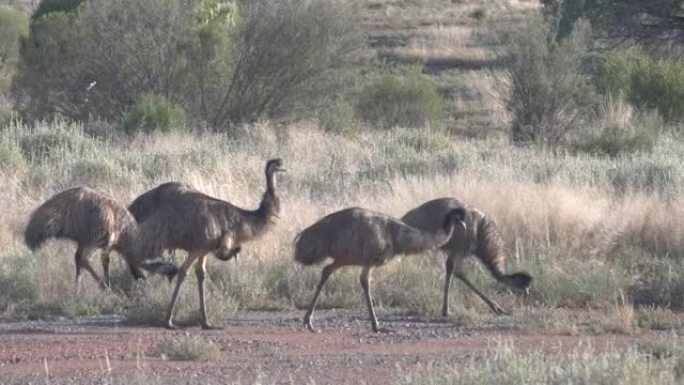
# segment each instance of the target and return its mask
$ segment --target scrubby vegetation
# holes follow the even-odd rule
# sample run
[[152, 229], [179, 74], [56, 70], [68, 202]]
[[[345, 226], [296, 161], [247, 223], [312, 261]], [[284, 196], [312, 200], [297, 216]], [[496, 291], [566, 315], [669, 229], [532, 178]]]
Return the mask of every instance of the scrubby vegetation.
[[435, 385], [466, 384], [499, 384], [512, 385], [533, 383], [538, 384], [617, 384], [679, 384], [684, 374], [684, 357], [681, 349], [671, 345], [666, 350], [669, 354], [662, 355], [650, 354], [649, 350], [643, 351], [635, 349], [623, 351], [617, 349], [607, 352], [596, 352], [591, 347], [579, 348], [573, 351], [560, 353], [542, 350], [527, 352], [504, 343], [493, 348], [484, 358], [473, 359], [462, 367], [444, 368], [428, 375], [408, 375], [398, 383], [403, 384]]
[[[325, 214], [350, 206], [361, 206], [398, 216], [428, 199], [452, 195], [475, 205], [496, 220], [502, 234], [509, 270], [527, 270], [535, 278], [528, 296], [505, 291], [476, 261], [467, 264], [468, 277], [505, 307], [521, 311], [498, 323], [521, 333], [578, 334], [635, 334], [658, 330], [682, 334], [684, 303], [684, 147], [682, 137], [684, 75], [676, 24], [661, 35], [617, 41], [610, 34], [628, 29], [602, 29], [592, 2], [521, 1], [507, 8], [467, 1], [373, 2], [322, 1], [132, 0], [126, 2], [43, 0], [29, 19], [29, 7], [0, 8], [0, 229], [0, 316], [3, 320], [119, 314], [130, 325], [159, 325], [173, 288], [162, 278], [133, 282], [118, 258], [113, 258], [113, 292], [98, 292], [93, 284], [87, 295], [73, 296], [72, 245], [57, 241], [32, 254], [21, 241], [29, 212], [53, 193], [78, 185], [93, 185], [126, 202], [159, 183], [174, 180], [188, 183], [206, 193], [246, 207], [257, 205], [254, 191], [262, 191], [264, 159], [281, 156], [288, 170], [280, 186], [284, 216], [271, 234], [244, 247], [238, 262], [209, 261], [207, 292], [211, 321], [218, 324], [240, 309], [292, 309], [307, 305], [321, 270], [293, 264], [291, 244], [296, 233]], [[668, 383], [681, 381], [681, 357], [672, 352], [665, 358], [634, 349], [596, 353], [583, 349], [562, 355], [498, 348], [489, 354], [427, 376], [406, 375], [405, 383]], [[444, 273], [444, 257], [433, 254], [398, 259], [375, 274], [373, 291], [378, 309], [436, 315], [441, 307]], [[318, 307], [364, 307], [357, 271], [350, 269], [334, 275], [324, 290]], [[453, 289], [454, 325], [493, 325], [486, 305], [468, 291]], [[195, 336], [161, 345], [156, 353], [170, 359], [207, 360], [214, 352]], [[197, 323], [197, 292], [184, 289], [178, 308], [179, 324]], [[673, 50], [653, 43], [653, 37], [669, 41]], [[588, 17], [588, 22], [571, 14], [573, 7]], [[615, 24], [621, 19], [610, 13], [603, 18]]]

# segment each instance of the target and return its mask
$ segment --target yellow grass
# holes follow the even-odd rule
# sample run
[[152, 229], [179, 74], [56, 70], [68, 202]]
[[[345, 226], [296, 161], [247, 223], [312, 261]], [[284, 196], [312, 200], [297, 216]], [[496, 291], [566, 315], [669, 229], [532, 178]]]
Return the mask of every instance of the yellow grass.
[[[674, 274], [663, 289], [676, 299], [681, 286], [676, 263], [684, 256], [684, 199], [680, 193], [684, 185], [678, 163], [682, 149], [665, 139], [650, 158], [611, 159], [548, 153], [531, 148], [515, 148], [502, 139], [466, 140], [427, 130], [369, 131], [357, 137], [328, 135], [311, 124], [299, 123], [280, 128], [264, 123], [242, 127], [239, 135], [231, 138], [215, 134], [193, 134], [153, 135], [108, 142], [97, 140], [76, 157], [64, 148], [45, 159], [29, 162], [26, 168], [5, 170], [0, 172], [0, 204], [3, 208], [0, 235], [0, 282], [2, 277], [2, 263], [20, 260], [33, 264], [27, 275], [44, 301], [73, 291], [73, 245], [65, 242], [52, 242], [34, 256], [23, 247], [22, 230], [32, 209], [53, 194], [71, 186], [74, 180], [96, 185], [126, 204], [146, 190], [168, 180], [184, 181], [209, 194], [251, 209], [258, 205], [264, 186], [263, 166], [269, 157], [282, 157], [289, 172], [278, 181], [283, 210], [280, 222], [270, 234], [246, 247], [237, 263], [209, 262], [217, 272], [211, 278], [228, 280], [213, 290], [240, 291], [239, 298], [225, 302], [252, 307], [285, 300], [276, 306], [301, 305], [307, 300], [318, 276], [318, 268], [303, 269], [291, 262], [291, 242], [297, 232], [324, 215], [349, 206], [361, 206], [398, 216], [427, 200], [444, 196], [458, 197], [480, 208], [498, 222], [508, 255], [509, 264], [536, 274], [532, 300], [550, 304], [613, 306], [621, 290], [640, 283], [639, 268], [620, 257], [634, 249], [648, 257], [646, 264], [659, 263], [657, 258], [672, 257]], [[377, 282], [410, 287], [407, 300], [419, 309], [438, 312], [443, 276], [443, 257], [404, 258], [377, 271]], [[673, 176], [656, 190], [636, 185], [620, 191], [613, 187], [614, 170], [627, 170], [624, 178], [641, 178], [641, 168], [654, 164], [673, 171]], [[4, 129], [4, 141], [25, 143], [47, 131], [77, 141], [88, 139], [78, 128], [61, 123], [34, 128]], [[330, 304], [361, 304], [361, 295], [342, 291], [357, 289], [355, 272], [333, 280]], [[75, 179], [74, 173], [85, 161], [108, 167], [102, 176], [97, 168]], [[387, 285], [378, 301], [404, 301]], [[477, 264], [475, 279], [491, 286], [492, 278]], [[486, 312], [477, 299], [467, 300], [480, 310]], [[116, 256], [117, 270], [126, 275]], [[194, 290], [187, 289], [189, 298], [194, 298]]]

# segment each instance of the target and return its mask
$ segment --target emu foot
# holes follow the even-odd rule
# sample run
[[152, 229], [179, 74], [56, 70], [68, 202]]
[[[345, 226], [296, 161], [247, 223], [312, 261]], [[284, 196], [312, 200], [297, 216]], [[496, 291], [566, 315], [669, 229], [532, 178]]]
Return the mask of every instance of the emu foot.
[[178, 326], [174, 324], [170, 321], [169, 321], [165, 324], [165, 328], [171, 330], [178, 330], [179, 328]]
[[373, 325], [373, 332], [381, 334], [386, 334], [393, 333], [394, 331], [393, 329], [385, 327], [380, 327], [376, 325]]
[[215, 326], [208, 323], [202, 323], [201, 326], [203, 330], [223, 330], [223, 327], [219, 326]]
[[450, 312], [446, 309], [445, 308], [442, 312], [442, 317], [448, 317], [450, 316]]
[[222, 248], [217, 249], [215, 253], [217, 259], [224, 261], [228, 261], [233, 258], [237, 259], [238, 255], [241, 251], [241, 245], [230, 249]]
[[320, 330], [314, 328], [311, 318], [309, 316], [305, 316], [304, 323], [304, 325], [310, 332], [315, 333], [320, 333]]
[[510, 315], [510, 313], [504, 309], [499, 306], [500, 305], [494, 305], [496, 306], [492, 307], [492, 311], [497, 315]]

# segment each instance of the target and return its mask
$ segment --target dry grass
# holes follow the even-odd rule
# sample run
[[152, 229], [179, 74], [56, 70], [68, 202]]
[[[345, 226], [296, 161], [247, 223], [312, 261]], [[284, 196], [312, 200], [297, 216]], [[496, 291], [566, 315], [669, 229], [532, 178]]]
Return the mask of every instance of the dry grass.
[[609, 348], [604, 351], [599, 351], [590, 345], [568, 350], [549, 346], [532, 351], [518, 348], [507, 342], [500, 342], [482, 357], [473, 357], [463, 364], [458, 363], [440, 368], [432, 368], [419, 374], [407, 374], [397, 383], [404, 384], [436, 385], [461, 384], [502, 384], [506, 385], [527, 384], [609, 384], [660, 385], [681, 383], [684, 358], [674, 342], [665, 343], [668, 354], [660, 356], [646, 354], [636, 349], [627, 349]]
[[[206, 192], [248, 208], [257, 205], [264, 184], [262, 170], [265, 159], [282, 156], [289, 171], [279, 183], [285, 213], [275, 230], [246, 248], [236, 263], [209, 262], [211, 282], [209, 308], [216, 310], [218, 321], [238, 308], [278, 308], [305, 305], [318, 278], [319, 269], [296, 267], [291, 261], [291, 242], [297, 232], [325, 214], [350, 206], [363, 206], [398, 216], [428, 199], [453, 195], [472, 203], [497, 220], [508, 252], [510, 269], [527, 269], [536, 277], [527, 304], [548, 306], [595, 307], [613, 310], [623, 297], [637, 304], [682, 307], [684, 261], [684, 205], [683, 149], [675, 140], [665, 136], [652, 154], [626, 158], [603, 158], [586, 155], [565, 155], [510, 146], [500, 139], [458, 140], [440, 132], [402, 130], [364, 133], [355, 137], [327, 134], [308, 124], [273, 127], [266, 123], [243, 127], [235, 138], [213, 134], [184, 134], [141, 136], [131, 139], [91, 139], [76, 126], [59, 123], [48, 126], [3, 128], [3, 142], [18, 144], [25, 165], [1, 172], [0, 203], [5, 209], [0, 227], [0, 283], [6, 288], [0, 296], [4, 314], [17, 316], [39, 313], [73, 292], [73, 244], [55, 241], [33, 255], [26, 250], [20, 239], [29, 212], [50, 195], [78, 183], [97, 185], [123, 202], [130, 202], [136, 195], [164, 181], [175, 180], [189, 183]], [[378, 305], [435, 314], [440, 306], [444, 269], [442, 256], [402, 258], [376, 272]], [[122, 278], [114, 286], [131, 293], [145, 306], [129, 308], [130, 322], [153, 324], [168, 300], [168, 285], [162, 280], [150, 280], [148, 290], [156, 295], [138, 297], [128, 281], [120, 258], [114, 258], [115, 269]], [[356, 271], [351, 270], [331, 280], [321, 301], [322, 306], [362, 306]], [[105, 307], [101, 298], [89, 298], [85, 302], [99, 305], [94, 308], [72, 299], [53, 312], [72, 315], [120, 311], [121, 303], [114, 300]], [[470, 263], [472, 278], [490, 294], [499, 288], [480, 264]], [[184, 291], [188, 323], [193, 321], [197, 292], [190, 284]], [[472, 295], [458, 289], [454, 305], [475, 304], [474, 312], [488, 312]], [[53, 135], [51, 151], [27, 157], [47, 132]], [[504, 291], [494, 296], [504, 303], [514, 297]], [[659, 179], [652, 169], [670, 170]]]

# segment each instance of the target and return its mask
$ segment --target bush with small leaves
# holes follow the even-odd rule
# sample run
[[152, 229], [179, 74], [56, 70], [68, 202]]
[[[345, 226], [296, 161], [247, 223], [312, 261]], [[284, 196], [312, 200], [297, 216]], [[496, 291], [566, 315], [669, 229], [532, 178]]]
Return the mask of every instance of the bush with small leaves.
[[437, 86], [422, 76], [421, 66], [410, 66], [397, 71], [385, 71], [377, 79], [362, 90], [357, 106], [357, 110], [361, 119], [382, 128], [403, 127], [421, 127], [438, 122], [443, 117], [445, 109], [445, 99], [438, 93]]
[[186, 119], [184, 110], [179, 106], [174, 104], [163, 96], [151, 94], [141, 96], [131, 109], [124, 114], [123, 121], [123, 128], [127, 133], [142, 132], [148, 133], [157, 131], [161, 132], [182, 131], [186, 130]]

